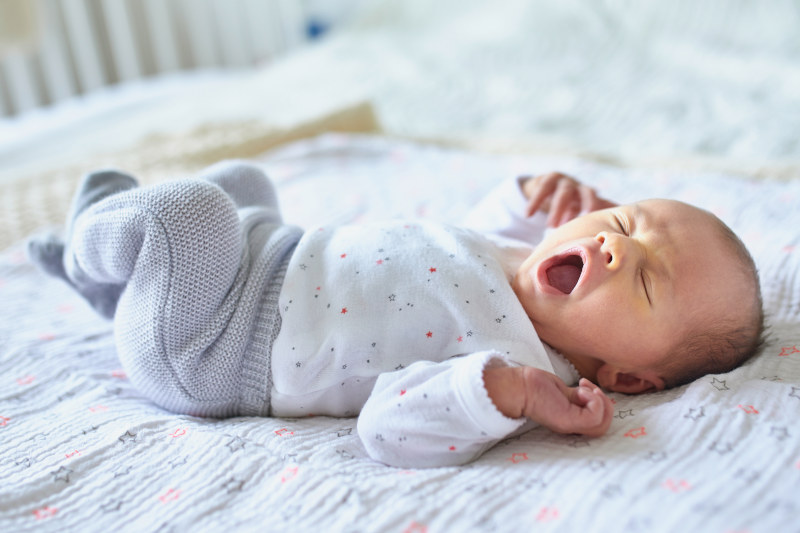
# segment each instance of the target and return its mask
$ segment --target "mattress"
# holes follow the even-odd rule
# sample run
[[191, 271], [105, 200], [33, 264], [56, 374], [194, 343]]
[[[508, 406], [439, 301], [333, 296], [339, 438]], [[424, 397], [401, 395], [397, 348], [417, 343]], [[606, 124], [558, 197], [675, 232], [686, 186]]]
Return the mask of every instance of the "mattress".
[[368, 457], [355, 432], [355, 420], [320, 417], [296, 419], [260, 418], [204, 419], [169, 413], [148, 402], [130, 384], [116, 357], [111, 324], [94, 315], [85, 303], [60, 282], [42, 275], [27, 261], [20, 241], [0, 252], [0, 530], [5, 531], [266, 531], [386, 531], [409, 532], [466, 531], [799, 531], [800, 433], [800, 214], [800, 182], [757, 181], [719, 172], [641, 167], [620, 167], [578, 157], [486, 153], [408, 141], [381, 135], [327, 134], [285, 145], [254, 157], [277, 183], [286, 220], [308, 228], [321, 223], [359, 223], [400, 216], [458, 223], [468, 217], [473, 206], [507, 176], [558, 170], [573, 174], [619, 203], [655, 196], [688, 201], [715, 212], [743, 238], [759, 266], [770, 339], [759, 356], [732, 372], [704, 377], [681, 388], [639, 396], [612, 395], [615, 413], [609, 432], [600, 438], [556, 434], [541, 428], [502, 442], [473, 463], [458, 467], [401, 470], [376, 463]]

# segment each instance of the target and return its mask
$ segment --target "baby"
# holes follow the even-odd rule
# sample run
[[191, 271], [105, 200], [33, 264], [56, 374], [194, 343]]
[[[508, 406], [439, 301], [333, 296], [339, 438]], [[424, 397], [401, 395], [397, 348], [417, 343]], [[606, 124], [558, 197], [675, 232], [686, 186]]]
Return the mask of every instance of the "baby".
[[[312, 228], [306, 232], [282, 222], [272, 184], [258, 168], [241, 162], [223, 162], [209, 168], [196, 178], [140, 188], [132, 177], [112, 170], [87, 175], [73, 199], [64, 239], [53, 236], [31, 239], [27, 250], [32, 261], [78, 290], [101, 315], [114, 320], [117, 351], [134, 385], [165, 409], [201, 416], [358, 416], [358, 433], [371, 458], [403, 468], [467, 463], [504, 438], [541, 424], [557, 432], [601, 436], [609, 429], [614, 407], [600, 388], [630, 394], [661, 390], [737, 367], [759, 349], [764, 327], [757, 274], [751, 257], [736, 236], [712, 214], [677, 201], [651, 200], [621, 206], [597, 197], [595, 191], [560, 173], [509, 181], [485, 202], [491, 219], [503, 227], [476, 228], [493, 234], [490, 239], [478, 232], [434, 223], [394, 221], [358, 226]], [[549, 234], [540, 211], [549, 212]]]

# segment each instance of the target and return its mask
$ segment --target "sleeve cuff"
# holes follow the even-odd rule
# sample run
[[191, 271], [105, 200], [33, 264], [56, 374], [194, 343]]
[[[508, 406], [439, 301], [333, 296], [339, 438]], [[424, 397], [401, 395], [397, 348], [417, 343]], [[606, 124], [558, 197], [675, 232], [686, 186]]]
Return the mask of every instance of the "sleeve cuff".
[[455, 390], [464, 410], [471, 419], [474, 426], [491, 438], [500, 439], [515, 431], [527, 420], [523, 417], [516, 419], [508, 418], [497, 409], [489, 396], [484, 384], [483, 375], [484, 369], [499, 366], [510, 366], [509, 361], [498, 352], [479, 352], [466, 357], [461, 361], [458, 370], [453, 377]]

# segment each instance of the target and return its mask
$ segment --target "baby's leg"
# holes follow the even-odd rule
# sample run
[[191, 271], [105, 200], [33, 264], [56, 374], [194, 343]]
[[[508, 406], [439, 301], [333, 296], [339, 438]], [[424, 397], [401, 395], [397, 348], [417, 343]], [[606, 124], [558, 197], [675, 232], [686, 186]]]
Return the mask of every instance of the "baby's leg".
[[118, 353], [133, 383], [156, 403], [171, 410], [207, 415], [231, 414], [219, 405], [236, 402], [241, 352], [240, 348], [247, 340], [226, 344], [224, 340], [248, 272], [241, 269], [243, 245], [236, 208], [228, 195], [217, 186], [203, 180], [191, 179], [126, 191], [92, 205], [76, 219], [67, 251], [84, 274], [98, 284], [126, 285], [114, 316]]
[[[265, 222], [264, 207], [237, 207], [234, 201], [222, 188], [206, 180], [192, 179], [124, 192], [93, 205], [77, 219], [70, 250], [86, 275], [101, 283], [128, 283], [119, 300], [114, 320], [118, 354], [132, 382], [154, 402], [170, 410], [203, 416], [266, 415], [269, 410], [269, 359], [272, 341], [279, 328], [277, 300], [290, 252], [302, 233], [298, 228]], [[254, 212], [243, 219], [242, 211]]]
[[99, 314], [107, 318], [113, 318], [119, 297], [124, 287], [124, 283], [100, 283], [90, 278], [75, 264], [70, 253], [65, 253], [65, 248], [71, 241], [76, 219], [90, 206], [115, 194], [137, 187], [137, 181], [129, 175], [109, 170], [92, 173], [84, 177], [74, 196], [67, 219], [65, 241], [54, 235], [35, 237], [28, 241], [28, 255], [32, 262], [51, 275], [63, 279], [85, 298]]

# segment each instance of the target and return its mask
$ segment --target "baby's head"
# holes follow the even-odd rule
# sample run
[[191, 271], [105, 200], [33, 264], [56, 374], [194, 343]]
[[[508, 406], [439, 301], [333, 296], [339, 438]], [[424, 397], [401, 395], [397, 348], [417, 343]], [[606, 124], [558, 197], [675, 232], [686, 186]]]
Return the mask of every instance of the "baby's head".
[[757, 272], [750, 254], [732, 231], [713, 214], [681, 202], [657, 199], [591, 212], [553, 230], [520, 267], [511, 285], [542, 340], [563, 353], [583, 375], [612, 391], [635, 393], [681, 385], [709, 373], [727, 372], [745, 362], [762, 344], [764, 321]]

